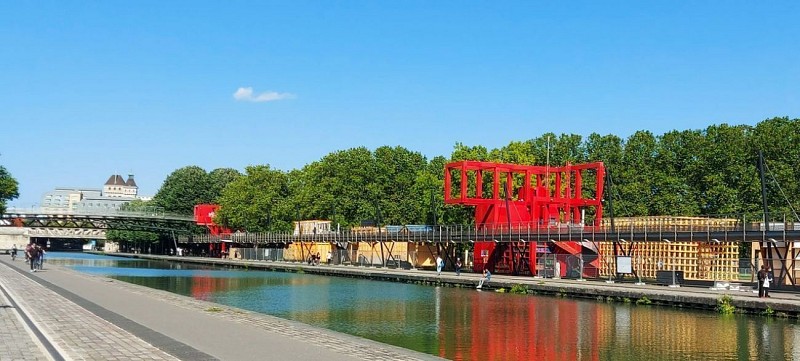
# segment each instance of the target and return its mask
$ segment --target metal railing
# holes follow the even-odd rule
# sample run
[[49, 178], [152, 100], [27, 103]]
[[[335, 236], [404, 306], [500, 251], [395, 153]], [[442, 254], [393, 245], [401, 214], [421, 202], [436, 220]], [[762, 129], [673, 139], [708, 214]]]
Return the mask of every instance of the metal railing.
[[662, 219], [651, 222], [621, 224], [612, 228], [608, 225], [598, 226], [558, 223], [511, 223], [491, 225], [442, 225], [418, 227], [413, 230], [390, 231], [385, 228], [377, 228], [368, 232], [356, 229], [333, 232], [296, 235], [290, 232], [260, 232], [254, 233], [242, 232], [220, 235], [206, 235], [184, 236], [178, 241], [185, 242], [213, 243], [225, 240], [237, 243], [270, 244], [283, 244], [297, 242], [323, 242], [328, 243], [351, 242], [389, 242], [468, 243], [482, 241], [492, 241], [501, 243], [516, 242], [552, 242], [575, 241], [610, 242], [647, 242], [680, 241], [703, 242], [751, 242], [771, 240], [800, 240], [800, 222], [769, 222], [769, 232], [763, 221], [749, 222], [745, 219], [700, 217], [662, 217]]

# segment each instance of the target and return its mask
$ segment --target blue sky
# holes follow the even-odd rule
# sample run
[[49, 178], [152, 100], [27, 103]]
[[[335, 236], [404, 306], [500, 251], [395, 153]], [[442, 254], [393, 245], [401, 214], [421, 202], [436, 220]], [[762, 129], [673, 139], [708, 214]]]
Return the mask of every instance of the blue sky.
[[800, 1], [745, 2], [649, 1], [522, 2], [405, 1], [129, 1], [4, 1], [0, 5], [0, 161], [20, 183], [21, 196], [10, 205], [24, 207], [37, 203], [43, 193], [57, 186], [100, 187], [111, 174], [134, 172], [142, 194], [153, 196], [169, 172], [190, 164], [208, 169], [264, 164], [285, 170], [299, 168], [333, 151], [360, 146], [400, 145], [430, 157], [450, 154], [456, 142], [493, 148], [549, 132], [587, 135], [594, 132], [625, 137], [642, 128], [660, 134], [673, 129], [702, 129], [714, 123], [751, 124], [775, 116], [800, 117]]

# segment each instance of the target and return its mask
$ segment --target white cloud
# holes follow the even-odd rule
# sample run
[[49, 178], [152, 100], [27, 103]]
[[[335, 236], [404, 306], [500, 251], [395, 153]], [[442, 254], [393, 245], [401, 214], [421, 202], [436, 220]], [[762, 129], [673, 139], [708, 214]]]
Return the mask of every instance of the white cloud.
[[253, 94], [253, 87], [240, 87], [233, 95], [234, 99], [238, 101], [261, 102], [277, 101], [278, 100], [291, 99], [295, 98], [295, 95], [290, 93], [280, 93], [272, 91], [263, 92], [259, 94]]

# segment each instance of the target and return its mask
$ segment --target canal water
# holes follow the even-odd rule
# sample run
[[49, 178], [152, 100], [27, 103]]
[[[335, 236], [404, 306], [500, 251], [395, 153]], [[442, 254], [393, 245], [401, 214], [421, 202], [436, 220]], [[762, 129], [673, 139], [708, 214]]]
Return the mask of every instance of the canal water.
[[712, 312], [540, 296], [526, 296], [460, 288], [436, 287], [291, 273], [220, 268], [75, 253], [49, 253], [47, 262], [68, 266], [80, 271], [297, 321], [455, 360], [800, 360], [800, 327], [794, 320], [738, 315], [722, 316]]

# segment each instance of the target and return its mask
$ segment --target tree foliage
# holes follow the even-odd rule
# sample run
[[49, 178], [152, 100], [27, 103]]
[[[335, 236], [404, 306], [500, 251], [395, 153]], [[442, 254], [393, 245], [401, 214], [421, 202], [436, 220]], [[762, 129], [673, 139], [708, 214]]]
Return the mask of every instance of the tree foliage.
[[154, 232], [146, 231], [137, 231], [117, 230], [111, 229], [106, 232], [106, 239], [110, 241], [114, 241], [121, 242], [119, 241], [132, 242], [156, 242], [159, 238], [159, 234]]
[[243, 175], [238, 171], [231, 168], [217, 168], [208, 173], [209, 195], [212, 203], [218, 203], [221, 195], [226, 186], [241, 177]]
[[[763, 150], [768, 170], [768, 198], [772, 214], [790, 214], [800, 208], [800, 146], [800, 119], [774, 118], [762, 121], [755, 126], [719, 124], [696, 130], [675, 130], [659, 135], [644, 130], [638, 131], [624, 139], [617, 135], [594, 133], [585, 138], [580, 135], [546, 133], [531, 139], [511, 142], [505, 146], [493, 149], [456, 143], [449, 157], [437, 156], [429, 160], [420, 153], [401, 147], [380, 147], [372, 151], [364, 147], [335, 151], [301, 168], [286, 172], [265, 166], [249, 166], [243, 176], [233, 169], [218, 169], [208, 173], [198, 167], [185, 167], [177, 170], [167, 178], [152, 203], [172, 212], [190, 213], [196, 203], [218, 202], [222, 207], [217, 219], [233, 228], [251, 231], [289, 231], [296, 219], [327, 219], [344, 227], [359, 225], [366, 220], [386, 224], [460, 224], [473, 222], [471, 207], [443, 204], [444, 166], [447, 162], [465, 160], [492, 161], [521, 164], [560, 166], [564, 164], [603, 161], [610, 176], [603, 198], [606, 209], [613, 200], [615, 216], [684, 215], [710, 215], [754, 219], [761, 213], [760, 181], [757, 167], [758, 151]], [[584, 176], [584, 192], [594, 192], [595, 184], [591, 176]], [[490, 179], [485, 177], [484, 191], [488, 188]]]
[[18, 197], [19, 195], [18, 183], [6, 169], [6, 168], [0, 165], [0, 214], [4, 213], [6, 209], [6, 205], [8, 201], [12, 200]]
[[225, 187], [219, 199], [220, 209], [214, 221], [230, 228], [252, 231], [287, 231], [291, 229], [291, 201], [288, 196], [288, 178], [286, 174], [278, 170], [272, 170], [269, 165], [247, 166], [245, 175], [236, 178]]
[[154, 205], [164, 208], [165, 212], [191, 215], [196, 204], [210, 203], [213, 199], [210, 189], [208, 175], [205, 170], [197, 166], [186, 166], [171, 173], [166, 179], [159, 190], [153, 198]]
[[218, 168], [209, 173], [197, 166], [186, 166], [171, 173], [164, 182], [158, 192], [153, 198], [153, 206], [160, 207], [169, 213], [176, 213], [189, 215], [193, 213], [194, 206], [198, 204], [217, 203], [225, 187], [242, 176], [238, 171], [230, 168]]

